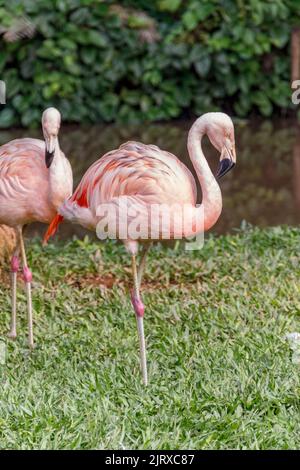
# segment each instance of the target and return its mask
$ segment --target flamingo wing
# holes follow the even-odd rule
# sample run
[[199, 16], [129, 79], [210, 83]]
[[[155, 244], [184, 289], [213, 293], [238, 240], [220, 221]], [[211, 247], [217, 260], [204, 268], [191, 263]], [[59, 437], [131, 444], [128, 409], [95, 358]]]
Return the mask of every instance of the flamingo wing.
[[99, 204], [120, 196], [136, 196], [148, 203], [164, 203], [169, 204], [177, 202], [196, 204], [196, 187], [194, 179], [187, 167], [179, 161], [177, 157], [152, 145], [146, 145], [136, 142], [128, 142], [115, 151], [109, 152], [91, 166], [82, 179], [72, 198], [79, 204], [83, 203], [94, 211]]
[[44, 142], [37, 139], [26, 139], [16, 139], [0, 147], [0, 222], [13, 226], [18, 224], [20, 220], [33, 220], [48, 221], [54, 211], [49, 211], [47, 200], [48, 179], [47, 170], [44, 162], [45, 146]]
[[[186, 166], [180, 162], [178, 158], [154, 145], [146, 145], [138, 142], [130, 141], [120, 146], [119, 149], [108, 152], [101, 158], [92, 164], [83, 177], [69, 202], [75, 203], [80, 207], [89, 208], [93, 216], [96, 216], [97, 209], [100, 205], [109, 203], [115, 206], [121, 207], [123, 203], [123, 196], [130, 197], [132, 206], [144, 207], [145, 218], [147, 211], [146, 207], [150, 204], [164, 204], [169, 205], [175, 203], [196, 205], [196, 186], [193, 176]], [[63, 219], [62, 215], [57, 215], [50, 225], [44, 239], [45, 241], [56, 232], [57, 227]]]

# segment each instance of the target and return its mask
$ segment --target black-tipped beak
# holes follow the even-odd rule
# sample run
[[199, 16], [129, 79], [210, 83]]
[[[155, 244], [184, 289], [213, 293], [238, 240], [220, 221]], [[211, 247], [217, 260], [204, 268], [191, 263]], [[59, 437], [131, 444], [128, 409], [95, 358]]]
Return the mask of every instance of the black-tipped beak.
[[222, 177], [232, 169], [235, 165], [235, 164], [232, 160], [228, 158], [225, 158], [221, 160], [216, 174], [216, 177], [220, 179]]
[[46, 167], [49, 169], [52, 163], [54, 156], [54, 150], [53, 152], [49, 152], [46, 148], [45, 153], [45, 159]]

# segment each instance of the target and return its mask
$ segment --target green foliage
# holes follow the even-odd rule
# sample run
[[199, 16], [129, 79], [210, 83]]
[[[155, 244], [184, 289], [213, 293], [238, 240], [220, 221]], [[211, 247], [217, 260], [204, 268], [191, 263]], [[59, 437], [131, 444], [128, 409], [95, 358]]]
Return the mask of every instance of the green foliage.
[[23, 2], [0, 0], [0, 32], [16, 28], [17, 21], [24, 15], [35, 26], [35, 35], [27, 39], [25, 33], [12, 42], [0, 40], [0, 78], [7, 83], [7, 104], [0, 114], [0, 128], [20, 124], [26, 126], [38, 123], [42, 109], [49, 105], [55, 105], [60, 109], [66, 121], [78, 122], [163, 120], [180, 116], [186, 110], [198, 113], [220, 108], [244, 117], [254, 110], [267, 117], [277, 110], [291, 107], [289, 77], [288, 45], [292, 26], [300, 21], [298, 2], [291, 0], [252, 0], [248, 2], [232, 0], [159, 0], [148, 2], [141, 0], [127, 0], [119, 3], [112, 0], [31, 0]]

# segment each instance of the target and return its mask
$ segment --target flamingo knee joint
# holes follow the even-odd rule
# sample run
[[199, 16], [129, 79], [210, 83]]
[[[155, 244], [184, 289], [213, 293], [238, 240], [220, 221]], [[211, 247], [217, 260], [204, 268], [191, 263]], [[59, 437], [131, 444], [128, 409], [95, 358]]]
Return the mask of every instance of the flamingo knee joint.
[[17, 273], [19, 269], [19, 260], [18, 256], [14, 255], [13, 254], [11, 261], [11, 270], [13, 273]]
[[23, 269], [23, 278], [26, 283], [31, 283], [32, 281], [32, 274], [30, 270], [26, 265]]
[[144, 315], [145, 307], [143, 303], [137, 296], [133, 290], [131, 293], [131, 301], [135, 312], [138, 317], [143, 317]]

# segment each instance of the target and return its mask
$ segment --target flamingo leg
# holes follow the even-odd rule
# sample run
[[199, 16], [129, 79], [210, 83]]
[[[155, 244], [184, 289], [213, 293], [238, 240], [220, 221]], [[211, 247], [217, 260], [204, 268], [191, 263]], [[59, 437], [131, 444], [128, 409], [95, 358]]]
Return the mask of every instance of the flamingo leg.
[[11, 290], [12, 294], [11, 307], [11, 319], [10, 330], [8, 334], [8, 338], [14, 339], [17, 337], [16, 322], [16, 307], [17, 285], [17, 275], [19, 267], [19, 246], [17, 246], [11, 259]]
[[21, 254], [23, 269], [23, 277], [25, 284], [26, 293], [27, 301], [27, 306], [28, 328], [28, 343], [30, 348], [32, 349], [34, 348], [33, 333], [33, 322], [32, 307], [31, 286], [32, 278], [32, 274], [28, 266], [27, 261], [24, 242], [23, 238], [22, 227], [19, 231], [20, 246]]
[[146, 261], [147, 255], [149, 251], [151, 245], [149, 244], [145, 246], [144, 245], [141, 257], [141, 260], [139, 264], [137, 272], [138, 284], [139, 288], [141, 287], [141, 283], [145, 268]]
[[141, 369], [143, 380], [144, 385], [148, 384], [147, 364], [146, 359], [146, 351], [144, 331], [143, 317], [144, 315], [144, 305], [141, 300], [140, 295], [139, 283], [137, 267], [135, 253], [132, 256], [132, 267], [134, 286], [131, 296], [131, 300], [136, 316], [137, 326], [139, 339], [140, 349], [140, 361]]

